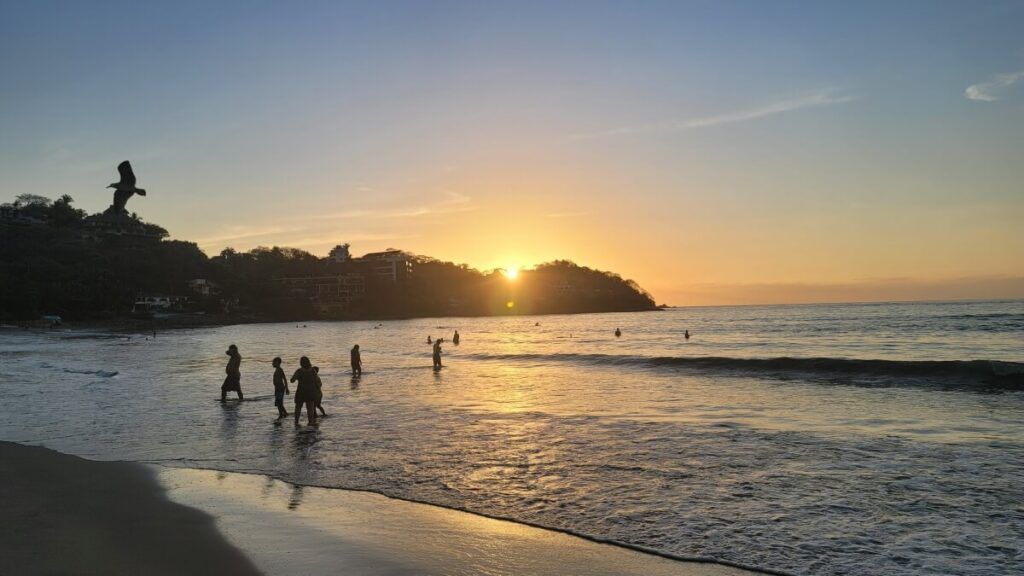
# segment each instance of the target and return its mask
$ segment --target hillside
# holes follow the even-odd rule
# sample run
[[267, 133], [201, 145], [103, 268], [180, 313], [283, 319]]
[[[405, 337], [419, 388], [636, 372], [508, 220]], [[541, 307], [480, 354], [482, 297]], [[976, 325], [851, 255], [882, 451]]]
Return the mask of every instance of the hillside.
[[193, 243], [166, 239], [168, 232], [133, 215], [116, 218], [94, 215], [73, 208], [70, 196], [53, 201], [43, 197], [24, 195], [0, 208], [0, 273], [5, 278], [0, 293], [0, 319], [11, 321], [31, 320], [47, 313], [69, 319], [108, 319], [134, 315], [142, 317], [194, 313], [213, 314], [226, 320], [369, 319], [455, 315], [500, 315], [655, 310], [654, 299], [636, 284], [615, 274], [581, 266], [568, 261], [555, 261], [521, 271], [513, 280], [499, 271], [488, 272], [395, 249], [352, 258], [344, 245], [344, 257], [322, 258], [298, 249], [282, 247], [258, 248], [244, 253], [230, 249], [210, 258]]

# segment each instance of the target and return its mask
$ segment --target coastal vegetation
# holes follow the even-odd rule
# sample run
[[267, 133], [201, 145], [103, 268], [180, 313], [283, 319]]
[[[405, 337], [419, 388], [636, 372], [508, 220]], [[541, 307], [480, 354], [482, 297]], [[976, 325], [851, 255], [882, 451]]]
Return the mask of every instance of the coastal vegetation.
[[73, 199], [66, 195], [54, 201], [41, 196], [24, 195], [0, 207], [0, 319], [7, 321], [31, 320], [42, 315], [58, 315], [66, 319], [101, 320], [132, 316], [204, 315], [226, 321], [325, 319], [373, 319], [456, 315], [469, 316], [654, 310], [654, 299], [633, 281], [560, 259], [511, 275], [499, 270], [489, 272], [395, 249], [358, 258], [346, 258], [320, 257], [300, 249], [283, 247], [260, 247], [243, 253], [229, 248], [210, 258], [193, 242], [168, 239], [167, 230], [141, 220], [137, 215], [90, 215], [72, 206]]

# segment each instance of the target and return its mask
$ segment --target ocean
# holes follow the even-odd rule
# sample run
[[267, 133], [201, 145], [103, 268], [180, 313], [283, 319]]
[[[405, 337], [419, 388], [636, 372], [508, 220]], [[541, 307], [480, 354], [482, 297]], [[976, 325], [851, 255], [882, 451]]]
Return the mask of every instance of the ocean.
[[[0, 439], [41, 445], [83, 457], [265, 474], [300, 485], [367, 490], [639, 546], [682, 557], [714, 558], [794, 574], [1024, 574], [1024, 301], [707, 307], [639, 313], [236, 325], [133, 335], [61, 330], [39, 333], [0, 329]], [[280, 355], [289, 375], [303, 354], [321, 368], [328, 416], [315, 429], [275, 419], [269, 359]], [[243, 401], [218, 402], [229, 343], [241, 350]], [[444, 343], [444, 370], [433, 372], [427, 336], [448, 338], [458, 328], [461, 344]], [[360, 343], [366, 373], [358, 380], [349, 375], [349, 348]]]

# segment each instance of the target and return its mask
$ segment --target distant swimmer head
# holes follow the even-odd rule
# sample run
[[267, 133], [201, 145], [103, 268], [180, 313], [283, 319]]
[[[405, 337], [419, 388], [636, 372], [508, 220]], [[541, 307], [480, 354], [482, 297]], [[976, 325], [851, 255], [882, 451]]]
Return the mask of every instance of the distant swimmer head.
[[282, 363], [282, 359], [279, 357], [274, 357], [272, 361], [272, 365], [275, 367], [279, 367]]
[[308, 357], [304, 356], [303, 355], [300, 359], [300, 367], [308, 369], [312, 367], [311, 363]]

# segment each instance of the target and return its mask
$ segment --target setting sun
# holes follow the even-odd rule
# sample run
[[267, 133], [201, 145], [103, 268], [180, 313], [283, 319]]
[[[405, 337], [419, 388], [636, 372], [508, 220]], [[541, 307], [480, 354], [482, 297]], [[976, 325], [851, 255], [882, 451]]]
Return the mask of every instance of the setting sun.
[[501, 270], [508, 280], [515, 280], [519, 273], [519, 266], [509, 266]]

